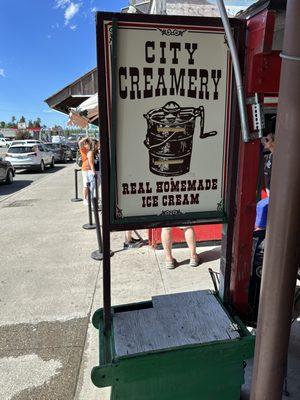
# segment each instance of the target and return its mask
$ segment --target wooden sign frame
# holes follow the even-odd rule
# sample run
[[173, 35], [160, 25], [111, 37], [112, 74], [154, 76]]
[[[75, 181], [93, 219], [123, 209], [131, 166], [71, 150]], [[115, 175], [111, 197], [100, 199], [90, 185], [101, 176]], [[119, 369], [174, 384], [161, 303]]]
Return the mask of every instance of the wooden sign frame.
[[[102, 179], [103, 197], [107, 199], [109, 206], [108, 228], [112, 231], [119, 230], [149, 228], [167, 226], [189, 225], [227, 222], [228, 213], [227, 184], [230, 180], [229, 159], [229, 149], [232, 144], [232, 139], [234, 135], [233, 123], [236, 117], [236, 107], [232, 106], [232, 92], [234, 91], [230, 56], [228, 59], [228, 76], [229, 84], [228, 91], [229, 97], [226, 107], [226, 119], [224, 147], [223, 156], [224, 160], [223, 169], [223, 175], [222, 202], [220, 202], [218, 210], [213, 211], [187, 212], [180, 214], [165, 213], [161, 215], [155, 214], [151, 215], [123, 216], [122, 211], [119, 207], [117, 199], [118, 185], [117, 128], [118, 130], [117, 89], [118, 80], [117, 75], [118, 45], [119, 27], [126, 29], [131, 26], [140, 28], [144, 26], [165, 30], [165, 35], [180, 35], [180, 29], [190, 29], [196, 32], [200, 29], [208, 32], [212, 30], [221, 34], [226, 41], [221, 20], [217, 18], [195, 17], [174, 17], [155, 15], [120, 14], [99, 12], [97, 16], [97, 42], [99, 101], [100, 119], [101, 153], [103, 177]], [[231, 24], [237, 43], [243, 29], [241, 21], [231, 18]], [[107, 39], [111, 42], [111, 53], [109, 54]]]

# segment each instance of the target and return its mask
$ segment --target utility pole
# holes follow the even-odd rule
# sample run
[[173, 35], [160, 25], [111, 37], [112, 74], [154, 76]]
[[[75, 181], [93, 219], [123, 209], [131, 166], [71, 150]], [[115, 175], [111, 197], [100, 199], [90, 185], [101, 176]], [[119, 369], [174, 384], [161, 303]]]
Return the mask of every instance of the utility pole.
[[281, 55], [282, 61], [278, 111], [275, 139], [275, 149], [273, 160], [270, 202], [268, 220], [259, 311], [252, 386], [251, 395], [251, 400], [281, 400], [284, 376], [284, 369], [287, 356], [297, 272], [300, 257], [300, 209], [299, 205], [300, 193], [300, 49], [300, 0], [287, 0], [287, 7], [283, 51]]

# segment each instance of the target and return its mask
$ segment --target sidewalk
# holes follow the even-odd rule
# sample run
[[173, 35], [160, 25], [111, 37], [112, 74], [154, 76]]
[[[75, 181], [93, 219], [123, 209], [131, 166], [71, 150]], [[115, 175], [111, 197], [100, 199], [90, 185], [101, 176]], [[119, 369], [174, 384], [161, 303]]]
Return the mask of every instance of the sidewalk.
[[[98, 333], [89, 322], [94, 310], [102, 306], [102, 264], [89, 258], [91, 251], [96, 249], [96, 232], [82, 230], [82, 225], [87, 222], [87, 209], [80, 203], [73, 203], [69, 200], [74, 196], [73, 177], [73, 166], [68, 166], [31, 187], [0, 204], [1, 229], [0, 234], [1, 249], [0, 310], [0, 399], [27, 400], [109, 400], [109, 389], [101, 390], [93, 386], [90, 377], [91, 368], [98, 364]], [[112, 258], [112, 304], [119, 304], [147, 300], [153, 295], [191, 290], [212, 288], [208, 267], [218, 270], [220, 247], [198, 248], [204, 262], [200, 267], [193, 269], [185, 264], [174, 270], [166, 270], [163, 265], [164, 258], [161, 250], [155, 251], [147, 246], [134, 250], [123, 251], [123, 233], [112, 233], [112, 250], [117, 251]], [[292, 353], [289, 375], [292, 382], [289, 388], [295, 400], [300, 390], [297, 369], [300, 362], [299, 321], [293, 326]], [[173, 252], [178, 261], [188, 260], [188, 250], [178, 249]], [[142, 232], [145, 239], [147, 232]]]
[[99, 268], [89, 257], [90, 251], [97, 247], [94, 232], [83, 231], [81, 225], [87, 221], [86, 210], [81, 206], [76, 206], [69, 201], [73, 194], [73, 167], [69, 166], [42, 179], [34, 185], [0, 203], [0, 218], [1, 222], [0, 241], [1, 245], [0, 316], [0, 399], [37, 400], [72, 399], [75, 392], [88, 321]]

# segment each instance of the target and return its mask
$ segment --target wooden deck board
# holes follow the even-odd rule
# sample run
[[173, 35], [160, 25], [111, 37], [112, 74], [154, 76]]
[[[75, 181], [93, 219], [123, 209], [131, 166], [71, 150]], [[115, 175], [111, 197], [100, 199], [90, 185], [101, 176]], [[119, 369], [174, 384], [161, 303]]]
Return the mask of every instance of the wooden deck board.
[[120, 356], [170, 348], [191, 344], [197, 344], [206, 343], [219, 340], [227, 340], [239, 337], [238, 332], [232, 330], [230, 320], [215, 297], [208, 290], [167, 295], [153, 297], [153, 308], [143, 309], [117, 313], [113, 316], [114, 324], [114, 337], [116, 354]]
[[[190, 334], [197, 337], [201, 344], [215, 340], [235, 339], [239, 337], [239, 333], [232, 329], [232, 325], [231, 321], [218, 301], [210, 291], [203, 290], [190, 292], [178, 293], [167, 295], [156, 296], [152, 298], [153, 306], [156, 310], [160, 310], [161, 313], [167, 315], [167, 309], [172, 314], [174, 319], [180, 324], [185, 326], [185, 330], [190, 332]], [[197, 333], [193, 333], [195, 330]]]

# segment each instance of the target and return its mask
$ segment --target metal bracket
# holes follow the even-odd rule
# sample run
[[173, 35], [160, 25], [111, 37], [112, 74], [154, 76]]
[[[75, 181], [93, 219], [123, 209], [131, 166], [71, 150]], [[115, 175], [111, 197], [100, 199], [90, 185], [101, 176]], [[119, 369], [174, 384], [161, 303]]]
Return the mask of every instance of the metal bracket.
[[229, 333], [234, 331], [238, 332], [239, 330], [239, 325], [236, 323], [233, 322], [231, 323], [230, 324], [227, 331]]
[[300, 57], [298, 56], [293, 56], [287, 55], [283, 53], [280, 53], [280, 57], [287, 60], [296, 61], [300, 61]]
[[263, 130], [265, 126], [265, 122], [264, 118], [263, 109], [261, 105], [262, 104], [257, 103], [252, 105], [252, 106], [253, 126], [254, 130], [261, 131]]
[[254, 132], [251, 132], [250, 137], [251, 140], [254, 140], [258, 138], [262, 138], [263, 136], [263, 130], [265, 127], [265, 121], [263, 109], [262, 105], [259, 102], [258, 95], [256, 92], [255, 96], [247, 99], [247, 104], [251, 105], [253, 122], [253, 126]]

